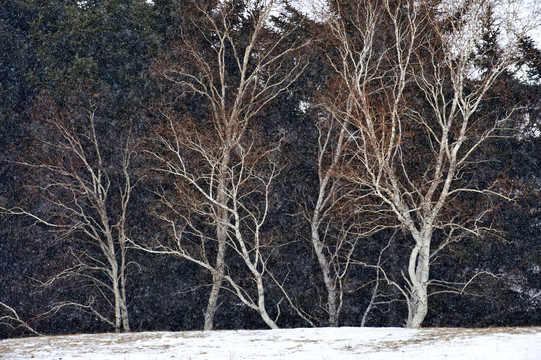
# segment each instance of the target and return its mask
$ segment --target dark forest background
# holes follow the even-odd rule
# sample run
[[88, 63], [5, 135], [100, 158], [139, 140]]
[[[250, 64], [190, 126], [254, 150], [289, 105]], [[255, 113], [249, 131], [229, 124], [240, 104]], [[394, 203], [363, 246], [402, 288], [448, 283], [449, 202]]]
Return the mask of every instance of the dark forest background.
[[[204, 206], [189, 206], [185, 199], [198, 199], [189, 186], [183, 185], [163, 169], [159, 139], [174, 139], [175, 134], [199, 133], [203, 144], [213, 147], [211, 111], [204, 97], [174, 78], [175, 71], [201, 76], [201, 69], [192, 64], [193, 51], [210, 60], [216, 35], [208, 25], [209, 17], [220, 17], [217, 1], [155, 0], [151, 3], [141, 0], [17, 0], [0, 2], [0, 206], [4, 209], [0, 217], [0, 338], [30, 334], [29, 327], [42, 334], [119, 331], [118, 326], [103, 320], [114, 318], [114, 302], [105, 283], [111, 279], [89, 265], [89, 258], [100, 264], [108, 262], [83, 223], [109, 220], [116, 260], [125, 262], [125, 301], [131, 331], [202, 329], [213, 278], [208, 269], [174, 254], [159, 254], [157, 245], [174, 241], [174, 231], [166, 220], [178, 217], [177, 230], [187, 232], [188, 249], [200, 255], [194, 228], [206, 231], [214, 225], [203, 214]], [[496, 197], [491, 201], [490, 227], [495, 230], [480, 236], [465, 236], [437, 256], [431, 267], [431, 278], [446, 280], [447, 288], [434, 288], [424, 326], [474, 327], [495, 326], [541, 326], [541, 136], [541, 53], [533, 39], [525, 37], [517, 51], [519, 68], [506, 70], [496, 81], [478, 110], [495, 117], [515, 109], [508, 127], [498, 136], [487, 140], [477, 151], [474, 169], [463, 176], [482, 187], [497, 181], [514, 189], [513, 201]], [[263, 174], [268, 174], [267, 163], [276, 163], [280, 167], [269, 191], [269, 212], [261, 232], [264, 238], [265, 294], [269, 313], [279, 327], [328, 326], [326, 289], [310, 237], [309, 215], [318, 197], [318, 122], [325, 96], [334, 90], [335, 71], [329, 60], [338, 56], [326, 26], [285, 5], [273, 17], [265, 39], [288, 35], [278, 46], [300, 46], [287, 54], [273, 70], [291, 82], [257, 113], [246, 132], [253, 135], [252, 146], [262, 148], [279, 142], [280, 150], [266, 155], [263, 165], [252, 165]], [[357, 239], [355, 230], [345, 234], [330, 225], [327, 245], [332, 252], [342, 235], [355, 245], [347, 259], [355, 259], [339, 280], [344, 302], [338, 319], [340, 326], [360, 326], [368, 306], [365, 326], [403, 326], [408, 312], [402, 295], [382, 277], [381, 268], [391, 279], [402, 279], [411, 238], [391, 220], [387, 220], [381, 230]], [[214, 320], [214, 329], [264, 328], [266, 324], [254, 309], [241, 302], [230, 284], [223, 283]], [[88, 160], [105, 183], [93, 200], [85, 189], [65, 187], [74, 178], [60, 172], [67, 169], [86, 175], [85, 164], [64, 146], [74, 145], [70, 133], [79, 136], [81, 151], [88, 149]], [[243, 1], [230, 1], [229, 18], [241, 48], [249, 39], [255, 19], [247, 15]], [[226, 271], [248, 290], [254, 280], [240, 254], [228, 251]], [[333, 216], [340, 220], [361, 221], [346, 202]], [[461, 206], [469, 214], [488, 204], [479, 204], [474, 196], [461, 200]], [[228, 76], [237, 77], [233, 54], [225, 54]], [[95, 206], [101, 190], [108, 193], [101, 213]], [[261, 204], [265, 199], [259, 192], [250, 192], [250, 204]], [[88, 218], [77, 217], [67, 209], [85, 209]], [[242, 158], [244, 147], [231, 149], [232, 158]], [[412, 104], [425, 101], [413, 92], [407, 95]], [[413, 145], [419, 155], [430, 145], [421, 142]], [[209, 239], [207, 254], [218, 251]], [[197, 171], [197, 158], [185, 165]], [[130, 192], [129, 203], [123, 208], [127, 188]], [[163, 203], [163, 196], [170, 196], [171, 203]]]

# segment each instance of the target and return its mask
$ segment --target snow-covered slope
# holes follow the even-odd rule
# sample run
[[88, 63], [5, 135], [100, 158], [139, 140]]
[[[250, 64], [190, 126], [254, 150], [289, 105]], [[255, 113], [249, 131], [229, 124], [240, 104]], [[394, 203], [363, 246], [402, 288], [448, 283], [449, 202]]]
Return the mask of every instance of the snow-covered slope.
[[77, 359], [108, 360], [146, 360], [171, 359], [194, 360], [213, 359], [222, 360], [286, 359], [297, 360], [366, 360], [371, 359], [391, 360], [398, 359], [433, 360], [437, 359], [486, 360], [508, 359], [533, 360], [541, 359], [541, 328], [454, 329], [430, 329], [412, 330], [400, 328], [313, 328], [307, 329], [218, 331], [210, 332], [157, 332], [122, 334], [79, 335], [0, 340], [0, 359], [11, 360], [25, 359], [46, 360], [68, 360]]

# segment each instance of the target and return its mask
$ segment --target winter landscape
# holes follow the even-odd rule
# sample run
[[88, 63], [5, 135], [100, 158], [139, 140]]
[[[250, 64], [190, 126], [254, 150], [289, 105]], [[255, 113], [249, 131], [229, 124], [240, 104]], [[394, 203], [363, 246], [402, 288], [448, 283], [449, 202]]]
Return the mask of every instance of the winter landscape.
[[286, 359], [313, 360], [415, 359], [532, 360], [541, 358], [541, 0], [0, 0], [0, 360]]
[[474, 329], [439, 328], [418, 330], [401, 328], [312, 328], [308, 329], [216, 331], [210, 332], [193, 331], [187, 332], [154, 332], [123, 334], [96, 334], [12, 339], [0, 341], [0, 359], [11, 360], [31, 359], [46, 360], [54, 359], [71, 360], [96, 359], [111, 360], [130, 360], [175, 359], [192, 360], [215, 359], [239, 360], [264, 359], [319, 360], [389, 360], [402, 359], [435, 360], [439, 359], [482, 360], [514, 359], [529, 360], [541, 359], [541, 328], [508, 328]]

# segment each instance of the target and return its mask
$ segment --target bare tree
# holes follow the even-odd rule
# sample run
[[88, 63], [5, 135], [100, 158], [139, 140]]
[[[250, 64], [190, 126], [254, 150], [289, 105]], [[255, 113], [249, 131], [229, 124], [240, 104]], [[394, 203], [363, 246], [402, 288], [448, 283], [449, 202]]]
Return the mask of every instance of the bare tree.
[[[130, 330], [126, 294], [127, 268], [129, 264], [126, 256], [128, 248], [127, 226], [128, 206], [135, 185], [130, 174], [130, 162], [133, 148], [130, 140], [126, 139], [121, 148], [112, 149], [110, 144], [104, 145], [105, 139], [101, 138], [96, 123], [97, 106], [93, 98], [84, 111], [77, 107], [66, 106], [64, 110], [55, 110], [52, 102], [45, 100], [34, 109], [34, 114], [44, 125], [39, 136], [52, 137], [46, 141], [38, 139], [41, 148], [30, 162], [20, 162], [39, 175], [39, 183], [36, 187], [44, 202], [40, 209], [9, 208], [3, 210], [10, 214], [27, 216], [54, 231], [56, 240], [68, 244], [69, 252], [73, 257], [73, 266], [64, 270], [44, 282], [44, 287], [63, 280], [80, 281], [91, 285], [97, 295], [89, 295], [87, 304], [70, 301], [63, 302], [54, 306], [53, 312], [67, 306], [74, 306], [92, 314], [108, 324], [117, 332]], [[120, 168], [116, 168], [104, 156], [105, 152], [120, 159]]]
[[[278, 145], [264, 146], [253, 120], [281, 93], [288, 89], [306, 66], [299, 58], [296, 64], [290, 66], [289, 59], [303, 45], [293, 42], [286, 46], [290, 32], [277, 33], [270, 26], [270, 18], [277, 5], [271, 0], [258, 1], [220, 1], [213, 8], [194, 1], [189, 3], [196, 9], [190, 26], [203, 41], [204, 50], [185, 30], [181, 36], [181, 48], [184, 58], [177, 62], [159, 64], [158, 71], [166, 80], [180, 88], [180, 96], [186, 91], [197, 97], [209, 115], [198, 122], [163, 106], [160, 110], [167, 123], [158, 133], [158, 150], [151, 150], [158, 162], [157, 170], [172, 176], [181, 205], [174, 205], [169, 193], [161, 192], [162, 200], [177, 218], [165, 217], [174, 230], [174, 248], [161, 243], [162, 249], [200, 265], [211, 273], [213, 281], [205, 314], [204, 329], [212, 330], [220, 290], [225, 279], [233, 291], [246, 305], [257, 310], [269, 327], [277, 327], [265, 311], [263, 276], [266, 270], [262, 250], [261, 228], [267, 219], [270, 187], [279, 169], [274, 160]], [[248, 295], [227, 271], [226, 254], [228, 248], [233, 250], [242, 258], [257, 286], [257, 300], [251, 300]], [[200, 242], [191, 252], [187, 234], [198, 238]], [[179, 222], [183, 223], [180, 230], [175, 230]]]
[[[275, 147], [256, 154], [252, 143], [237, 159], [237, 154], [233, 155], [234, 164], [228, 169], [227, 202], [223, 204], [217, 202], [215, 188], [206, 187], [205, 183], [215, 181], [212, 172], [202, 175], [186, 171], [186, 166], [181, 162], [175, 162], [161, 155], [156, 154], [168, 167], [165, 171], [177, 178], [176, 188], [182, 200], [190, 202], [180, 205], [164, 193], [160, 194], [161, 201], [170, 211], [159, 216], [170, 225], [170, 238], [161, 241], [152, 248], [142, 248], [149, 252], [174, 255], [199, 265], [210, 272], [214, 280], [219, 276], [226, 284], [220, 283], [220, 287], [229, 290], [241, 300], [243, 304], [258, 312], [267, 325], [272, 328], [277, 328], [276, 321], [269, 316], [265, 299], [264, 277], [267, 271], [267, 262], [274, 247], [271, 238], [265, 236], [261, 229], [267, 221], [271, 203], [271, 184], [280, 171], [273, 157], [279, 149]], [[219, 246], [222, 239], [207, 230], [209, 225], [215, 226], [217, 210], [226, 212], [223, 228], [223, 246], [233, 251], [245, 266], [251, 279], [247, 284], [240, 273], [231, 273], [224, 258], [218, 263], [210, 260], [214, 243]], [[207, 160], [215, 164], [219, 163], [220, 157], [213, 157], [209, 148], [199, 148]], [[181, 143], [183, 150], [195, 144], [188, 142]], [[213, 329], [206, 322], [206, 330]]]
[[363, 201], [364, 194], [359, 194], [343, 176], [350, 164], [345, 156], [347, 150], [351, 145], [347, 130], [335, 115], [342, 104], [342, 94], [334, 94], [332, 98], [326, 99], [324, 106], [326, 112], [319, 114], [317, 125], [319, 133], [318, 142], [317, 167], [318, 171], [318, 188], [317, 197], [314, 205], [306, 209], [307, 219], [310, 224], [310, 240], [318, 261], [327, 293], [325, 308], [329, 316], [328, 321], [330, 326], [339, 326], [339, 318], [343, 303], [344, 291], [344, 283], [352, 264], [361, 264], [352, 258], [359, 240], [370, 236], [387, 227], [381, 220], [376, 207], [368, 201]]
[[[322, 271], [323, 278], [327, 293], [327, 310], [329, 317], [329, 326], [339, 326], [339, 316], [343, 301], [342, 282], [341, 280], [347, 271], [347, 265], [342, 269], [332, 265], [338, 265], [339, 261], [340, 250], [344, 245], [348, 248], [347, 252], [352, 253], [354, 245], [345, 244], [346, 235], [343, 231], [340, 241], [329, 251], [329, 246], [325, 244], [325, 237], [330, 234], [328, 227], [321, 235], [325, 223], [330, 224], [330, 211], [338, 205], [340, 194], [340, 184], [337, 177], [333, 175], [342, 158], [342, 154], [346, 132], [344, 127], [340, 127], [337, 135], [333, 117], [325, 124], [321, 120], [318, 125], [319, 133], [318, 159], [318, 170], [319, 188], [317, 200], [310, 218], [311, 234], [311, 241]], [[326, 165], [325, 158], [330, 151], [330, 163]]]
[[[357, 171], [349, 174], [349, 178], [365, 191], [380, 199], [384, 207], [413, 239], [403, 286], [393, 283], [405, 297], [408, 307], [407, 327], [420, 327], [428, 311], [428, 287], [439, 283], [429, 276], [431, 263], [444, 248], [464, 235], [480, 236], [491, 227], [483, 221], [491, 210], [489, 205], [476, 213], [466, 214], [456, 206], [462, 194], [467, 193], [483, 197], [493, 195], [506, 196], [496, 182], [483, 188], [463, 180], [464, 173], [478, 160], [473, 156], [488, 138], [496, 135], [506, 119], [501, 117], [486, 118], [478, 110], [488, 91], [500, 75], [515, 62], [514, 50], [530, 24], [520, 22], [513, 2], [507, 1], [502, 3], [482, 0], [446, 2], [387, 2], [360, 2], [350, 7], [347, 15], [339, 12], [329, 18], [340, 56], [333, 63], [348, 93], [347, 103], [338, 114], [356, 147], [355, 151], [347, 154], [356, 158]], [[494, 23], [502, 37], [501, 50], [497, 57], [492, 57], [490, 69], [481, 71], [474, 60], [485, 55], [481, 50], [483, 23], [480, 19], [499, 6], [498, 10], [490, 15], [501, 17]], [[420, 94], [428, 106], [418, 106], [408, 94]], [[444, 233], [445, 240], [433, 243], [434, 232]]]

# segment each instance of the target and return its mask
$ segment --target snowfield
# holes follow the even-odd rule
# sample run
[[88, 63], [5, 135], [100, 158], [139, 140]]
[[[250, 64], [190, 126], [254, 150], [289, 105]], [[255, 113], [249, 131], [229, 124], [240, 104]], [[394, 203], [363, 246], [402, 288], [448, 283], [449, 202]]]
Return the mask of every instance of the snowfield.
[[0, 359], [11, 360], [25, 359], [46, 360], [70, 360], [81, 359], [104, 360], [146, 360], [171, 359], [194, 360], [212, 359], [221, 360], [289, 359], [302, 360], [392, 360], [399, 359], [432, 360], [436, 359], [455, 360], [498, 360], [541, 360], [541, 328], [506, 328], [472, 329], [442, 328], [414, 330], [401, 328], [345, 328], [317, 328], [303, 329], [216, 331], [210, 332], [193, 331], [187, 332], [153, 332], [122, 334], [95, 334], [9, 339], [0, 341]]

